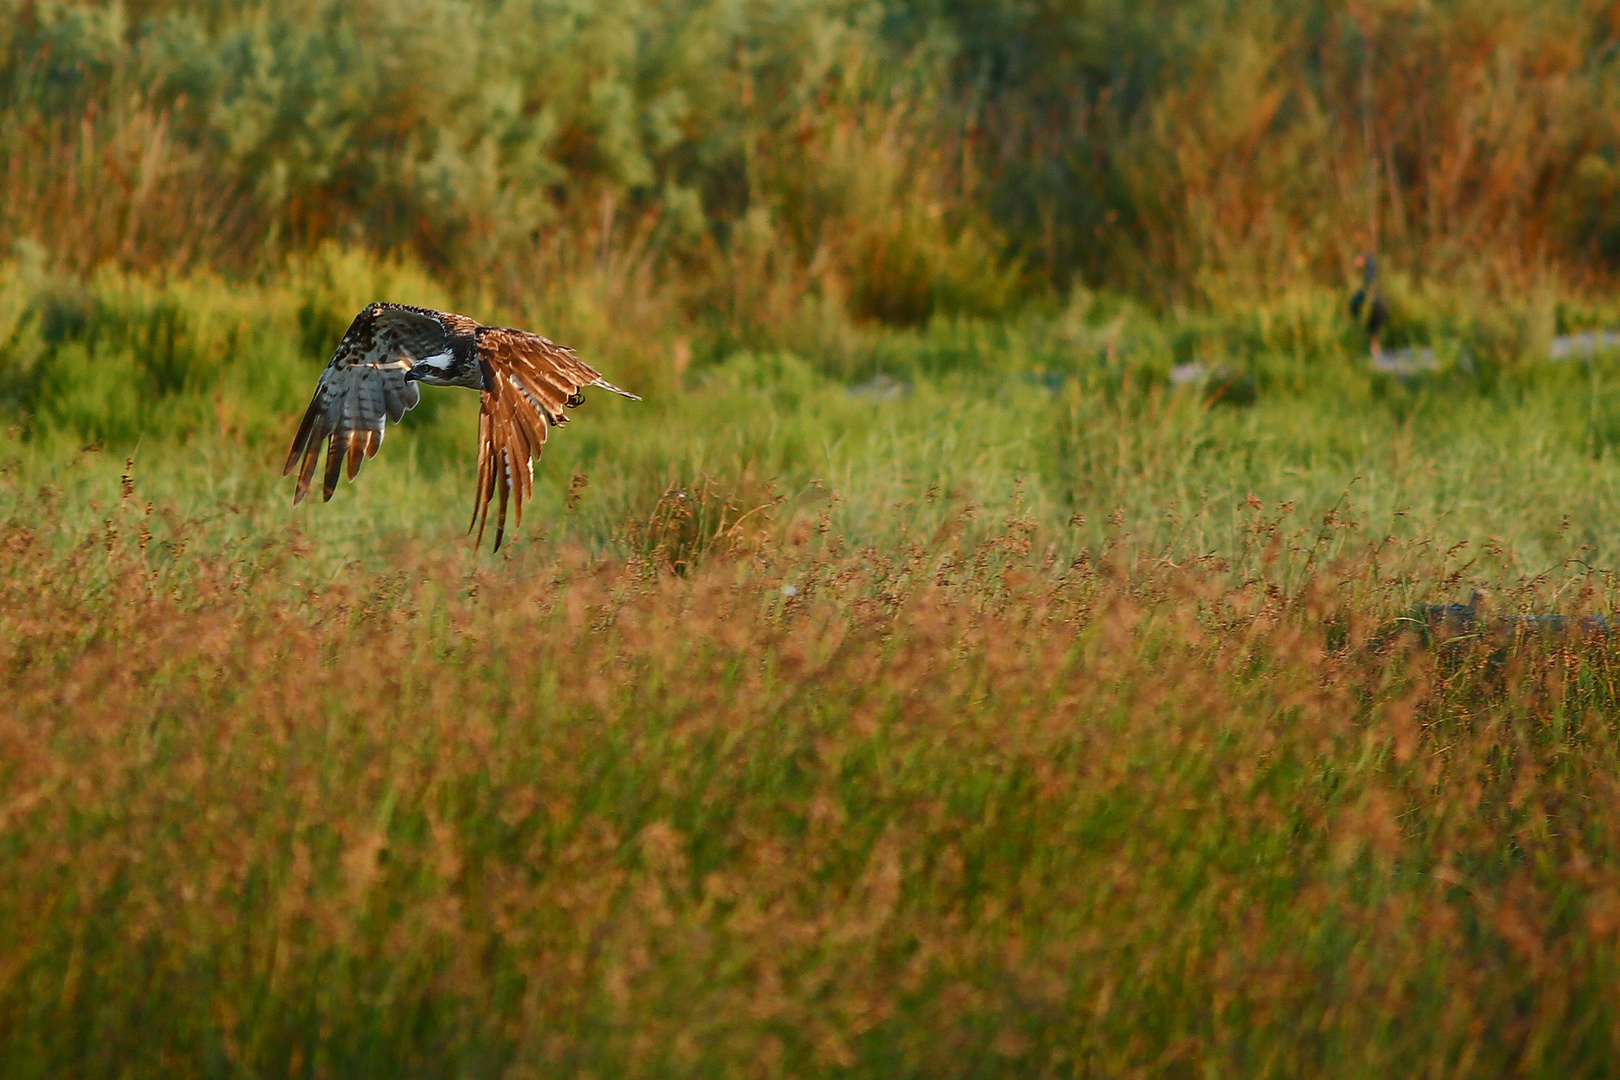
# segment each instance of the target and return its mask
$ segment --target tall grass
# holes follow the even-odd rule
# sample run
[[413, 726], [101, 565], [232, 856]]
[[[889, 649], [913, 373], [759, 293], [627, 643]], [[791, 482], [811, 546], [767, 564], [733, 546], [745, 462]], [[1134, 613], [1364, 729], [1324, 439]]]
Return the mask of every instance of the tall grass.
[[[835, 529], [855, 542], [891, 544], [939, 529], [958, 499], [1003, 513], [1017, 486], [1029, 512], [1048, 525], [1085, 518], [1066, 545], [1106, 543], [1109, 516], [1121, 510], [1175, 558], [1231, 549], [1246, 496], [1295, 504], [1301, 517], [1318, 517], [1346, 494], [1386, 531], [1501, 547], [1511, 564], [1494, 562], [1492, 573], [1534, 574], [1586, 548], [1591, 561], [1614, 566], [1615, 447], [1620, 444], [1620, 374], [1606, 357], [1555, 365], [1535, 359], [1534, 342], [1551, 332], [1611, 319], [1601, 304], [1473, 311], [1446, 294], [1413, 294], [1405, 333], [1471, 354], [1477, 363], [1407, 384], [1366, 369], [1335, 294], [1324, 290], [1204, 318], [1163, 319], [1115, 296], [1079, 293], [1062, 313], [1013, 321], [937, 320], [914, 332], [862, 332], [793, 352], [732, 352], [719, 359], [692, 358], [689, 339], [658, 337], [588, 305], [479, 314], [543, 329], [578, 346], [603, 372], [648, 398], [637, 404], [592, 399], [540, 460], [536, 531], [625, 555], [623, 523], [647, 517], [662, 494], [711, 480], [789, 497], [793, 513], [831, 512]], [[60, 489], [76, 529], [95, 519], [85, 500], [107, 501], [116, 463], [132, 453], [157, 492], [188, 516], [222, 519], [226, 505], [247, 508], [276, 530], [293, 520], [373, 552], [397, 529], [452, 541], [474, 455], [474, 394], [434, 392], [391, 433], [383, 453], [329, 506], [291, 511], [276, 484], [280, 458], [331, 344], [362, 304], [378, 296], [434, 305], [460, 301], [409, 262], [380, 262], [327, 246], [258, 287], [207, 274], [155, 276], [103, 270], [86, 282], [25, 259], [0, 265], [0, 384], [11, 434], [0, 445], [26, 486]], [[1169, 386], [1166, 372], [1178, 361], [1233, 367], [1254, 383], [1255, 403], [1242, 407]], [[568, 495], [576, 475], [589, 487]]]
[[[373, 569], [330, 570], [303, 533], [271, 529], [223, 551], [148, 501], [137, 472], [76, 541], [52, 541], [53, 504], [22, 496], [0, 544], [3, 788], [0, 873], [0, 1057], [7, 1075], [1124, 1075], [1606, 1075], [1615, 1055], [1615, 670], [1607, 638], [1467, 639], [1427, 650], [1409, 615], [1411, 593], [1453, 587], [1461, 571], [1445, 551], [1352, 528], [1332, 559], [1321, 536], [1347, 533], [1332, 517], [1297, 532], [1284, 514], [1247, 508], [1241, 574], [1217, 559], [1164, 560], [1123, 535], [1080, 558], [1053, 560], [1050, 528], [1017, 513], [970, 541], [953, 532], [880, 551], [763, 512], [729, 542], [686, 547], [680, 574], [668, 540], [627, 558], [533, 545], [493, 565], [460, 546], [406, 545]], [[1614, 585], [1578, 570], [1556, 574], [1568, 610], [1609, 610]]]

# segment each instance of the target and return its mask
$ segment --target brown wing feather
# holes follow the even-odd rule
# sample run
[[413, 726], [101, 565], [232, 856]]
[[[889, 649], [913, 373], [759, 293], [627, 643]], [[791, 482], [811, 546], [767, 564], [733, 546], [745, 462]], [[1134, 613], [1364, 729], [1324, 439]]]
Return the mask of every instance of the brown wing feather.
[[291, 446], [282, 475], [290, 474], [298, 465], [295, 506], [308, 494], [324, 444], [328, 460], [323, 481], [323, 499], [330, 500], [346, 462], [349, 479], [354, 480], [364, 460], [374, 456], [382, 443], [387, 422], [399, 422], [405, 412], [419, 403], [418, 384], [404, 380], [414, 361], [447, 349], [454, 329], [464, 317], [399, 305], [371, 304], [359, 314], [344, 335], [326, 368]]
[[567, 423], [566, 409], [582, 403], [581, 389], [595, 385], [635, 400], [639, 398], [609, 383], [568, 349], [530, 332], [488, 326], [477, 331], [478, 352], [486, 367], [486, 385], [481, 398], [478, 467], [473, 516], [469, 531], [476, 525], [481, 544], [492, 499], [496, 501], [497, 525], [494, 547], [497, 551], [503, 539], [508, 503], [512, 504], [517, 524], [521, 524], [523, 503], [533, 495], [533, 462], [543, 449], [550, 427]]

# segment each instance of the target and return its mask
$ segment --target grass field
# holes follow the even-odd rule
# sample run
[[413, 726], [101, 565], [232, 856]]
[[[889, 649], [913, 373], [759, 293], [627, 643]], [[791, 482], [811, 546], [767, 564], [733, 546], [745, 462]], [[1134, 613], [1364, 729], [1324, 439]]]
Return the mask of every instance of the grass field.
[[[949, 0], [34, 0], [0, 5], [0, 1080], [899, 1078], [1612, 1077], [1620, 1072], [1620, 354], [1551, 358], [1559, 337], [1620, 329], [1620, 9], [1614, 0]], [[547, 332], [644, 401], [595, 394], [549, 442], [525, 520], [496, 554], [470, 541], [477, 397], [431, 389], [351, 486], [295, 509], [281, 463], [323, 363], [361, 305], [383, 298]], [[1388, 350], [1431, 350], [1434, 371], [1380, 374], [1346, 305], [1358, 252], [1379, 256]]]
[[[1529, 331], [1433, 322], [1484, 359], [1413, 385], [1372, 375], [1341, 330], [1335, 293], [1210, 322], [1157, 316], [1093, 295], [1010, 324], [949, 321], [785, 350], [682, 360], [683, 341], [600, 342], [592, 360], [647, 401], [594, 397], [547, 448], [530, 517], [497, 556], [470, 546], [474, 395], [434, 391], [333, 503], [292, 508], [280, 459], [329, 342], [359, 290], [442, 303], [428, 282], [287, 278], [256, 285], [108, 273], [68, 289], [12, 263], [0, 306], [12, 314], [3, 380], [15, 417], [0, 457], [0, 1072], [7, 1076], [1607, 1076], [1620, 1052], [1620, 734], [1614, 642], [1599, 633], [1480, 634], [1447, 643], [1413, 611], [1483, 592], [1486, 613], [1616, 614], [1620, 363], [1535, 361]], [[1240, 366], [1252, 404], [1168, 387], [1168, 366], [1191, 357]], [[1602, 319], [1572, 308], [1541, 336]]]

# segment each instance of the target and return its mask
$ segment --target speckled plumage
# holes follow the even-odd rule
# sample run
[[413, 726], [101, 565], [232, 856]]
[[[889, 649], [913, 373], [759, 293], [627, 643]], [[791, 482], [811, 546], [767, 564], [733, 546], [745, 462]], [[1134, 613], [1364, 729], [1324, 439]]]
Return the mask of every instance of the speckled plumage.
[[481, 543], [492, 499], [498, 507], [495, 549], [501, 545], [509, 500], [520, 525], [523, 502], [533, 494], [533, 461], [542, 451], [550, 427], [568, 422], [565, 410], [583, 403], [582, 390], [593, 385], [634, 400], [640, 399], [608, 382], [567, 348], [527, 331], [482, 325], [467, 316], [398, 304], [374, 303], [362, 310], [342, 337], [322, 376], [287, 457], [284, 476], [299, 466], [294, 505], [308, 494], [324, 443], [327, 455], [322, 499], [330, 500], [346, 461], [349, 480], [354, 480], [364, 459], [376, 455], [389, 421], [396, 423], [419, 402], [418, 384], [465, 387], [481, 391], [478, 470], [473, 519]]

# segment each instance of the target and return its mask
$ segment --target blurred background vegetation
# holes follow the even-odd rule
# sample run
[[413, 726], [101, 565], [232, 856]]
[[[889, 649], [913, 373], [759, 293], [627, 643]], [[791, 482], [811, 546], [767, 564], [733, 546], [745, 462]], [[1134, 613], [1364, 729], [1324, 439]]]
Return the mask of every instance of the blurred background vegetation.
[[[950, 370], [1031, 367], [1057, 381], [1101, 357], [1149, 386], [1177, 361], [1231, 366], [1269, 392], [1316, 382], [1322, 365], [1366, 350], [1341, 308], [1357, 251], [1382, 251], [1394, 319], [1385, 344], [1447, 344], [1493, 371], [1543, 356], [1552, 336], [1617, 321], [1606, 289], [1620, 263], [1620, 9], [1613, 0], [1227, 3], [1220, 0], [610, 0], [108, 3], [6, 0], [0, 7], [0, 406], [23, 433], [55, 426], [91, 440], [167, 433], [172, 419], [257, 380], [277, 393], [238, 404], [283, 413], [357, 307], [377, 297], [446, 305], [547, 330], [647, 392], [673, 391], [739, 353], [789, 352], [838, 380]], [[971, 326], [1013, 326], [1045, 350], [1002, 350]], [[73, 374], [94, 363], [99, 390]]]
[[1620, 5], [1608, 0], [1394, 2], [1169, 0], [608, 0], [104, 3], [6, 0], [0, 20], [1, 242], [37, 246], [51, 268], [198, 269], [261, 276], [327, 241], [416, 262], [459, 294], [514, 308], [588, 285], [602, 305], [692, 323], [705, 339], [759, 341], [811, 318], [912, 326], [942, 314], [995, 316], [1084, 287], [1121, 291], [1154, 305], [1228, 304], [1343, 281], [1355, 251], [1377, 247], [1406, 272], [1488, 294], [1606, 279], [1620, 261]]

